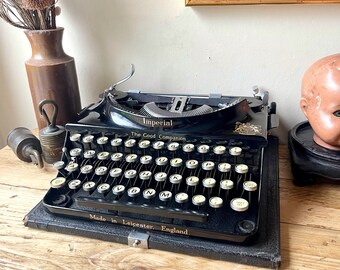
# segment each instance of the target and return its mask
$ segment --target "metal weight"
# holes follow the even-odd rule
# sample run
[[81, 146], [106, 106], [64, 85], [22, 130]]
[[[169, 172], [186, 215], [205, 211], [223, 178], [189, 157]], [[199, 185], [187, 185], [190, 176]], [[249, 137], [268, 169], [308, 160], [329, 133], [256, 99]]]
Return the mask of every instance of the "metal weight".
[[32, 134], [32, 133], [29, 129], [22, 127], [18, 127], [9, 132], [7, 139], [7, 144], [13, 151], [20, 160], [27, 162], [31, 162], [35, 164], [40, 168], [43, 168], [42, 149], [38, 138]]
[[[40, 130], [39, 135], [41, 143], [43, 154], [44, 159], [47, 163], [51, 164], [61, 159], [62, 152], [62, 148], [64, 143], [66, 132], [63, 126], [56, 125], [56, 121], [58, 112], [58, 107], [56, 103], [52, 100], [44, 100], [39, 103], [39, 111], [41, 115], [45, 120], [47, 124], [47, 127]], [[51, 117], [48, 116], [46, 110], [43, 108], [47, 105], [52, 105], [53, 109]]]

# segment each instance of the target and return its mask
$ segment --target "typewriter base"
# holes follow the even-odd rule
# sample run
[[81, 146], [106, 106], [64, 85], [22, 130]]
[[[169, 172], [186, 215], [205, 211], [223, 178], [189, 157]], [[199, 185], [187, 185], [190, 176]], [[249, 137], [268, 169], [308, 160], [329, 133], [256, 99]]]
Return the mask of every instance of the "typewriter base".
[[[264, 177], [262, 183], [262, 195], [261, 202], [263, 211], [260, 212], [260, 224], [258, 233], [252, 242], [243, 245], [223, 242], [200, 238], [190, 238], [186, 236], [171, 235], [152, 231], [146, 233], [149, 235], [148, 248], [163, 250], [197, 256], [207, 257], [211, 259], [216, 259], [257, 266], [278, 269], [281, 260], [280, 253], [280, 224], [279, 201], [278, 164], [278, 141], [276, 137], [269, 136], [269, 145], [265, 149], [264, 168]], [[102, 240], [122, 243], [127, 244], [129, 234], [134, 231], [145, 233], [137, 229], [118, 225], [116, 226], [100, 222], [95, 222], [80, 220], [57, 216], [47, 213], [41, 202], [28, 213], [24, 220], [25, 226], [53, 232], [78, 235]]]
[[313, 131], [309, 123], [305, 121], [298, 124], [290, 130], [288, 137], [288, 143], [290, 152], [292, 172], [294, 176], [294, 184], [298, 186], [303, 186], [315, 183], [316, 182], [325, 182], [340, 183], [340, 151], [330, 150], [316, 144], [313, 140]]

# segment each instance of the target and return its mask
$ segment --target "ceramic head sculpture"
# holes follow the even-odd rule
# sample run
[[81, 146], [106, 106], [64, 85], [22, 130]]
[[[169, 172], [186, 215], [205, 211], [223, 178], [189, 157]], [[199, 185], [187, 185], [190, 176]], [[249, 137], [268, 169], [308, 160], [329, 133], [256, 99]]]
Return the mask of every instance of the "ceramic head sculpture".
[[321, 59], [314, 63], [305, 73], [302, 82], [302, 87], [300, 105], [303, 112], [307, 118], [314, 132], [313, 140], [317, 144], [323, 147], [334, 150], [340, 150], [340, 54], [334, 54]]

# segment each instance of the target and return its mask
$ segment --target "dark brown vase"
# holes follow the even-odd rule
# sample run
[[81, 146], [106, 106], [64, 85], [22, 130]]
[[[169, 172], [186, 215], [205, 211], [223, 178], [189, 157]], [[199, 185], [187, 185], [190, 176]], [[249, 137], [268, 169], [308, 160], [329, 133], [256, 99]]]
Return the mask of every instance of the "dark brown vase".
[[[67, 55], [64, 51], [62, 45], [62, 40], [64, 28], [59, 28], [48, 30], [30, 30], [24, 31], [31, 45], [32, 51], [32, 56], [25, 64], [29, 84], [33, 103], [39, 130], [47, 126], [46, 122], [39, 112], [39, 103], [45, 99], [55, 101], [58, 107], [57, 124], [63, 126], [67, 123], [76, 119], [77, 114], [81, 109], [81, 104], [74, 58]], [[51, 115], [53, 108], [46, 108], [47, 115]]]

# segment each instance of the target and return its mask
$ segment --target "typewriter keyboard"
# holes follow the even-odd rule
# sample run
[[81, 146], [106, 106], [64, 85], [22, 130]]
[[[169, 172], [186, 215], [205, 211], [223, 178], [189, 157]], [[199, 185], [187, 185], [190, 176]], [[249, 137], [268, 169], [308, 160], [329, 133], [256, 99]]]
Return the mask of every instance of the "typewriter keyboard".
[[257, 231], [261, 180], [261, 163], [263, 147], [251, 141], [243, 140], [242, 136], [229, 138], [207, 137], [190, 137], [154, 136], [154, 134], [120, 133], [114, 130], [97, 130], [95, 131], [68, 131], [62, 160], [53, 164], [58, 171], [57, 177], [51, 181], [51, 187], [44, 199], [44, 205], [51, 213], [88, 219], [98, 222], [104, 222], [123, 225], [145, 230], [239, 242], [242, 242]]

